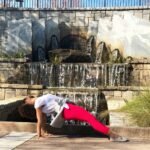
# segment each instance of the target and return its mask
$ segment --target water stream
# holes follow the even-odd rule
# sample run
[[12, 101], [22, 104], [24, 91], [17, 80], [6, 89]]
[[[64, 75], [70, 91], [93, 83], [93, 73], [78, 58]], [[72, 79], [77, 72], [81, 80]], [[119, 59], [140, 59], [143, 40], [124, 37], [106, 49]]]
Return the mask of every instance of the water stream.
[[127, 64], [76, 64], [72, 64], [70, 63], [66, 64], [62, 64], [56, 65], [48, 63], [43, 63], [39, 62], [37, 63], [28, 63], [28, 67], [27, 68], [29, 71], [29, 80], [30, 84], [40, 84], [49, 87], [89, 87], [89, 88], [101, 86], [124, 86], [128, 85], [129, 71], [129, 65]]

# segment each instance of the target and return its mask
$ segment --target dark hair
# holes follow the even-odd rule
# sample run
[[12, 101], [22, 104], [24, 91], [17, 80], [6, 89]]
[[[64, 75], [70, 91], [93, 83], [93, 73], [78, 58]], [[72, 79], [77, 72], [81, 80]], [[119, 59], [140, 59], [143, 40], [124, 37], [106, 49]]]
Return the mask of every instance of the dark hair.
[[25, 103], [26, 99], [28, 98], [32, 98], [36, 97], [31, 95], [29, 96], [28, 96], [23, 99], [23, 103]]
[[32, 120], [36, 120], [36, 113], [35, 109], [33, 105], [26, 104], [22, 104], [22, 105], [18, 107], [19, 114], [24, 118], [26, 118]]

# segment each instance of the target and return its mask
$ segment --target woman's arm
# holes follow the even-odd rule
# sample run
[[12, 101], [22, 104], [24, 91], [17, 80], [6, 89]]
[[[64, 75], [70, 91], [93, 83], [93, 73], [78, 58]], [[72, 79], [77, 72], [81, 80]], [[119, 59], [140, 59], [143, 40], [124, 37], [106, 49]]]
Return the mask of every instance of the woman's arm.
[[42, 115], [44, 115], [41, 110], [41, 108], [37, 108], [36, 110], [37, 124], [37, 131], [38, 137], [41, 137], [42, 135], [41, 130], [44, 126], [44, 122], [46, 122], [44, 120], [46, 119], [42, 117], [44, 116]]

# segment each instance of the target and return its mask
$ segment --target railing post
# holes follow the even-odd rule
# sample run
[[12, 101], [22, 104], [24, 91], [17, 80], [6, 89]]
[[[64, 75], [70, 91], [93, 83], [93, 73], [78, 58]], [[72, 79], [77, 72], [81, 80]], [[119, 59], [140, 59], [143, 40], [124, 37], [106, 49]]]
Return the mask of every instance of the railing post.
[[4, 0], [4, 9], [6, 6], [6, 0]]
[[20, 2], [20, 7], [23, 7], [23, 1]]
[[37, 0], [37, 8], [39, 8], [39, 0]]
[[142, 2], [143, 1], [139, 0], [139, 6], [142, 6]]

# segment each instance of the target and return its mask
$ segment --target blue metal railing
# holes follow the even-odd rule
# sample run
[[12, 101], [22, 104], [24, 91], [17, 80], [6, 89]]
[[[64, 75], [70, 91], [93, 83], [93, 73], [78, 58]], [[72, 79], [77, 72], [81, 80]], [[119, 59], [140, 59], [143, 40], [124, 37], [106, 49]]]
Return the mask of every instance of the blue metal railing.
[[117, 8], [124, 7], [122, 8], [131, 7], [149, 7], [150, 5], [150, 0], [0, 0], [0, 8], [36, 8], [59, 9], [90, 9], [107, 8]]

